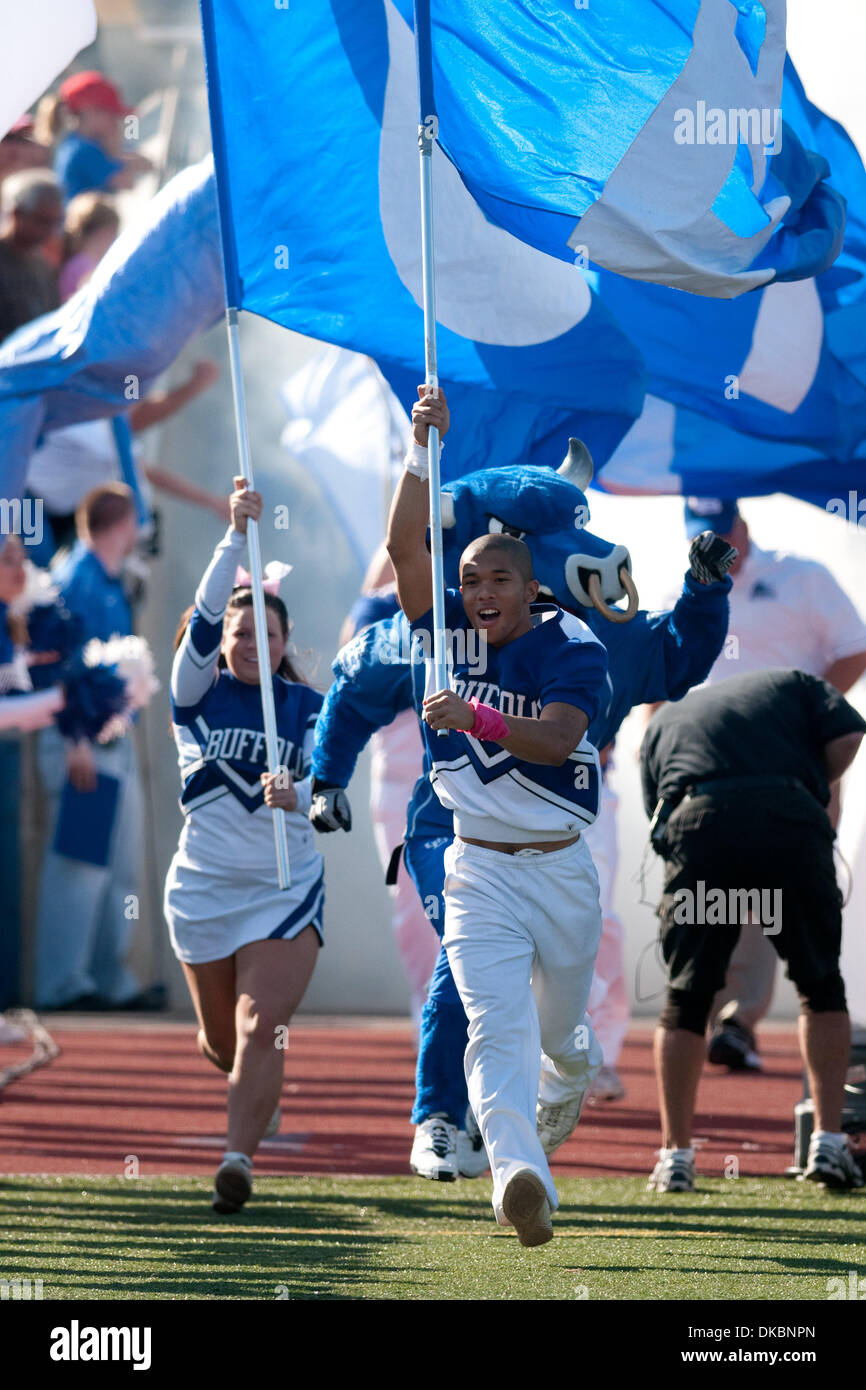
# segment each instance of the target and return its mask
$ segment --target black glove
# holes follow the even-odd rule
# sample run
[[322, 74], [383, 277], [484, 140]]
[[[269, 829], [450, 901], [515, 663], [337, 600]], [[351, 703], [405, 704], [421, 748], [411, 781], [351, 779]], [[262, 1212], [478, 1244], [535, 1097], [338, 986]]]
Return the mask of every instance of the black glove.
[[314, 828], [321, 833], [328, 833], [341, 828], [348, 832], [352, 824], [351, 809], [344, 789], [334, 785], [320, 782], [314, 776], [311, 786], [312, 801], [309, 818]]
[[701, 533], [693, 540], [689, 550], [690, 572], [701, 584], [710, 584], [724, 579], [732, 563], [737, 557], [739, 552], [720, 536], [710, 530]]

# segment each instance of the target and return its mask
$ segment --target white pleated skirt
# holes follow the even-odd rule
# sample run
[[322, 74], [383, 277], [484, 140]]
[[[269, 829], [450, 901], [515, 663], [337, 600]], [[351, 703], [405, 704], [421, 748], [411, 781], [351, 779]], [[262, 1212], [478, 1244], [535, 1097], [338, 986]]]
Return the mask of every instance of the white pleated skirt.
[[324, 898], [323, 857], [317, 852], [301, 862], [291, 861], [291, 886], [283, 892], [273, 883], [260, 878], [250, 879], [239, 874], [223, 875], [209, 868], [192, 866], [179, 850], [172, 861], [165, 884], [164, 911], [174, 952], [179, 960], [193, 964], [228, 958], [245, 945], [267, 939], [292, 939], [309, 925], [313, 925], [323, 945], [322, 917]]

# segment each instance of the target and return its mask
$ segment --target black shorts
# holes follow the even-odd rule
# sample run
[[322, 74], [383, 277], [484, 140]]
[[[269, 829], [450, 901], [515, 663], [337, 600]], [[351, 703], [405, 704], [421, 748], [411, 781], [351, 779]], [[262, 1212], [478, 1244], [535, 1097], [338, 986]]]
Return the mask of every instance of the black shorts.
[[728, 965], [745, 920], [760, 924], [746, 929], [763, 930], [788, 968], [786, 972], [804, 998], [816, 984], [837, 972], [841, 945], [842, 903], [833, 857], [834, 833], [824, 810], [807, 792], [761, 788], [743, 792], [687, 797], [672, 813], [664, 834], [665, 882], [659, 909], [661, 942], [671, 988], [708, 998], [724, 987]]

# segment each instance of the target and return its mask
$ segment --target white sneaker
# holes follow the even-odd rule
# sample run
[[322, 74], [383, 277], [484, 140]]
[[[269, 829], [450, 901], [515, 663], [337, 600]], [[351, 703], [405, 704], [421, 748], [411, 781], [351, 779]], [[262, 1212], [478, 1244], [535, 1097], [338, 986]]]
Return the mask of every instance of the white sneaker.
[[233, 1157], [222, 1162], [215, 1177], [215, 1189], [212, 1200], [212, 1208], [220, 1214], [230, 1214], [238, 1211], [250, 1197], [252, 1190], [251, 1161], [245, 1157]]
[[472, 1111], [471, 1106], [467, 1106], [464, 1123], [465, 1128], [457, 1132], [456, 1147], [457, 1163], [459, 1172], [462, 1177], [473, 1178], [480, 1176], [489, 1169], [489, 1162], [481, 1133]]
[[820, 1183], [831, 1189], [841, 1190], [864, 1187], [864, 1176], [846, 1140], [833, 1135], [813, 1133], [810, 1140], [807, 1162], [802, 1178]]
[[535, 1247], [550, 1241], [554, 1234], [551, 1218], [551, 1210], [545, 1187], [540, 1177], [533, 1170], [523, 1169], [514, 1174], [509, 1180], [503, 1192], [502, 1205], [503, 1216], [515, 1229], [522, 1246]]
[[694, 1192], [695, 1174], [694, 1148], [663, 1149], [658, 1150], [658, 1160], [647, 1184], [647, 1192]]
[[587, 1103], [593, 1105], [599, 1102], [611, 1102], [623, 1099], [626, 1093], [624, 1084], [614, 1067], [602, 1066], [587, 1093]]
[[440, 1115], [429, 1118], [416, 1128], [410, 1159], [410, 1167], [416, 1175], [430, 1180], [455, 1181], [459, 1174], [456, 1149], [457, 1126], [450, 1123]]
[[536, 1118], [538, 1136], [545, 1154], [549, 1157], [567, 1140], [576, 1127], [580, 1117], [586, 1093], [582, 1093], [575, 1098], [559, 1104], [545, 1105], [540, 1101], [537, 1102]]
[[27, 1031], [10, 1022], [0, 1014], [0, 1043], [5, 1044], [11, 1044], [27, 1040], [28, 1035]]

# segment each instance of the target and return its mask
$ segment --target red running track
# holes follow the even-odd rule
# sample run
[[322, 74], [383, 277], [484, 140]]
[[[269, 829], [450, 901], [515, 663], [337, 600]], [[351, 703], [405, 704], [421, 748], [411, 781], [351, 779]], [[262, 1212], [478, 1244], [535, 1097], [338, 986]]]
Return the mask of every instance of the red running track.
[[[224, 1145], [225, 1079], [197, 1055], [192, 1024], [46, 1017], [44, 1021], [62, 1051], [50, 1064], [0, 1090], [0, 1174], [124, 1174], [131, 1156], [137, 1157], [139, 1176], [212, 1172]], [[408, 1175], [414, 1059], [410, 1026], [401, 1022], [303, 1019], [292, 1027], [283, 1095], [283, 1132], [260, 1147], [255, 1166], [261, 1175]], [[793, 1154], [793, 1106], [802, 1094], [801, 1066], [794, 1032], [768, 1029], [763, 1035], [764, 1075], [735, 1075], [707, 1066], [701, 1085], [695, 1127], [699, 1172], [721, 1177], [731, 1155], [737, 1158], [741, 1177], [783, 1174]], [[625, 1045], [620, 1068], [628, 1093], [625, 1101], [588, 1108], [575, 1135], [555, 1156], [555, 1171], [574, 1176], [644, 1176], [650, 1168], [659, 1139], [650, 1028], [633, 1028]], [[27, 1046], [0, 1047], [0, 1068], [27, 1056]]]

